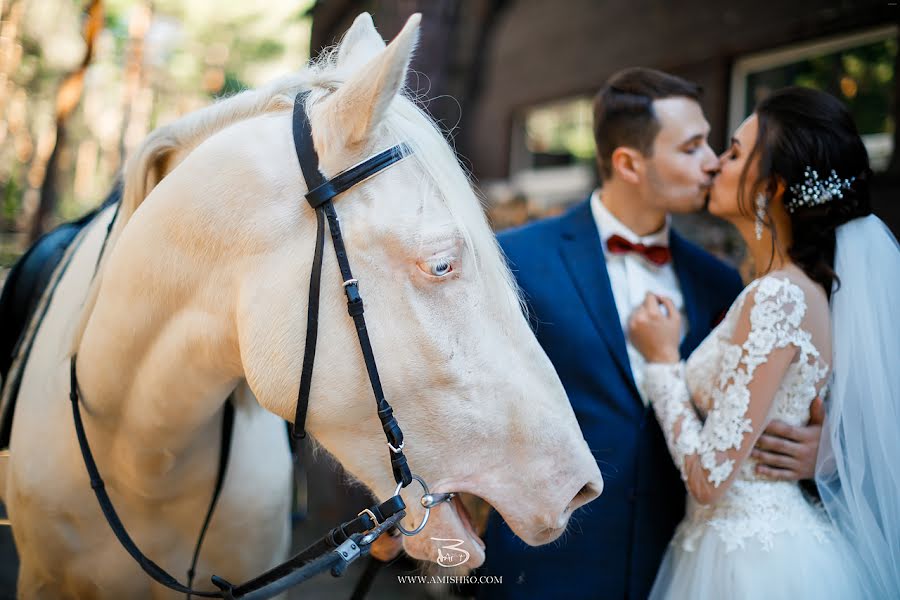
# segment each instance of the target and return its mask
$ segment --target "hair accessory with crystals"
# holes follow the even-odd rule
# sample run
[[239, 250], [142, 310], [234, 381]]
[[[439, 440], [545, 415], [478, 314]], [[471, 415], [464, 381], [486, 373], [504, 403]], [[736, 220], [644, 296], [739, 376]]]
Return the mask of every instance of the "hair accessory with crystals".
[[785, 205], [788, 211], [792, 213], [799, 208], [820, 205], [838, 198], [843, 198], [843, 192], [850, 189], [851, 185], [856, 178], [843, 179], [839, 178], [834, 168], [827, 179], [821, 180], [817, 171], [810, 166], [807, 166], [804, 173], [804, 181], [790, 187], [793, 198]]

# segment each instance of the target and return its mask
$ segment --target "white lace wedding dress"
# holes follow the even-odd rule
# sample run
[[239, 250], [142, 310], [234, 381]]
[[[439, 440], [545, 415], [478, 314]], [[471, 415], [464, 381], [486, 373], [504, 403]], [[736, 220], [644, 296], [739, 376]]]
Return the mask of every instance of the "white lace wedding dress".
[[653, 405], [674, 460], [691, 492], [685, 520], [680, 524], [666, 554], [651, 593], [651, 598], [697, 599], [858, 598], [856, 579], [840, 538], [822, 509], [809, 501], [797, 483], [766, 480], [755, 473], [756, 462], [749, 453], [770, 420], [779, 419], [795, 426], [808, 422], [810, 402], [819, 394], [824, 394], [829, 371], [830, 335], [827, 299], [798, 268], [791, 266], [753, 282], [741, 293], [723, 320], [684, 363], [647, 365], [645, 391]]

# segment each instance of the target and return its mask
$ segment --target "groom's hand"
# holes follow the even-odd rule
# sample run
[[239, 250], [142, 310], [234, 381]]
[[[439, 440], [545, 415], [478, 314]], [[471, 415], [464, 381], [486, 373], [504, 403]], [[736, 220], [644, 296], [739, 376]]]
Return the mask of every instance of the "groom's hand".
[[802, 480], [814, 478], [820, 437], [825, 414], [822, 398], [816, 398], [810, 408], [810, 420], [806, 426], [795, 427], [780, 421], [772, 421], [761, 436], [751, 454], [759, 463], [756, 468], [756, 474], [775, 480]]

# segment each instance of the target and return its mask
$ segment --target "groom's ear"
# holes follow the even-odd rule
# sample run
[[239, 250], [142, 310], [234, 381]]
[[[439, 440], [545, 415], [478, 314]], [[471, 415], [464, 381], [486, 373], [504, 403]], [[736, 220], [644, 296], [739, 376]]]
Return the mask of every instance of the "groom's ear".
[[645, 163], [643, 155], [636, 149], [624, 146], [620, 146], [613, 151], [611, 157], [611, 163], [612, 169], [622, 180], [635, 185], [639, 184], [644, 175]]

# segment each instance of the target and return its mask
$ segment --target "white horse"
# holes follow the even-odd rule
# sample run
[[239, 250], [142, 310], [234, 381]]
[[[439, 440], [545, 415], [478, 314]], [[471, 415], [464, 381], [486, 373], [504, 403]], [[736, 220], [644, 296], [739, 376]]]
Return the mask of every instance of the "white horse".
[[[307, 105], [323, 173], [329, 177], [394, 144], [406, 142], [414, 154], [340, 196], [336, 202], [351, 263], [365, 298], [369, 330], [386, 394], [404, 431], [410, 467], [437, 490], [475, 494], [491, 503], [527, 544], [547, 544], [562, 534], [573, 510], [599, 495], [603, 483], [555, 371], [527, 326], [512, 279], [464, 172], [433, 122], [400, 92], [418, 34], [417, 14], [387, 47], [364, 13], [329, 57], [295, 75], [220, 102], [155, 131], [127, 164], [122, 207], [95, 279], [91, 280], [112, 210], [102, 213], [82, 235], [36, 337], [18, 397], [4, 495], [21, 561], [18, 589], [20, 598], [177, 598], [146, 576], [116, 541], [93, 495], [76, 439], [69, 400], [68, 359], [76, 349], [86, 431], [109, 493], [128, 531], [145, 554], [174, 575], [184, 574], [215, 482], [224, 401], [238, 388], [233, 443], [227, 476], [198, 567], [195, 586], [206, 588], [213, 572], [233, 582], [245, 581], [284, 559], [289, 546], [290, 456], [282, 419], [293, 419], [301, 370], [315, 226], [292, 141], [291, 108], [295, 93], [308, 89]], [[391, 496], [395, 484], [333, 252], [326, 247], [322, 286], [318, 352], [307, 423], [311, 435], [381, 499]], [[454, 502], [435, 507], [423, 533], [405, 540], [405, 550], [415, 558], [436, 560], [442, 545], [431, 537], [462, 539], [472, 568], [484, 560], [484, 546]], [[423, 518], [415, 483], [402, 493], [409, 509], [404, 525], [411, 529]]]

